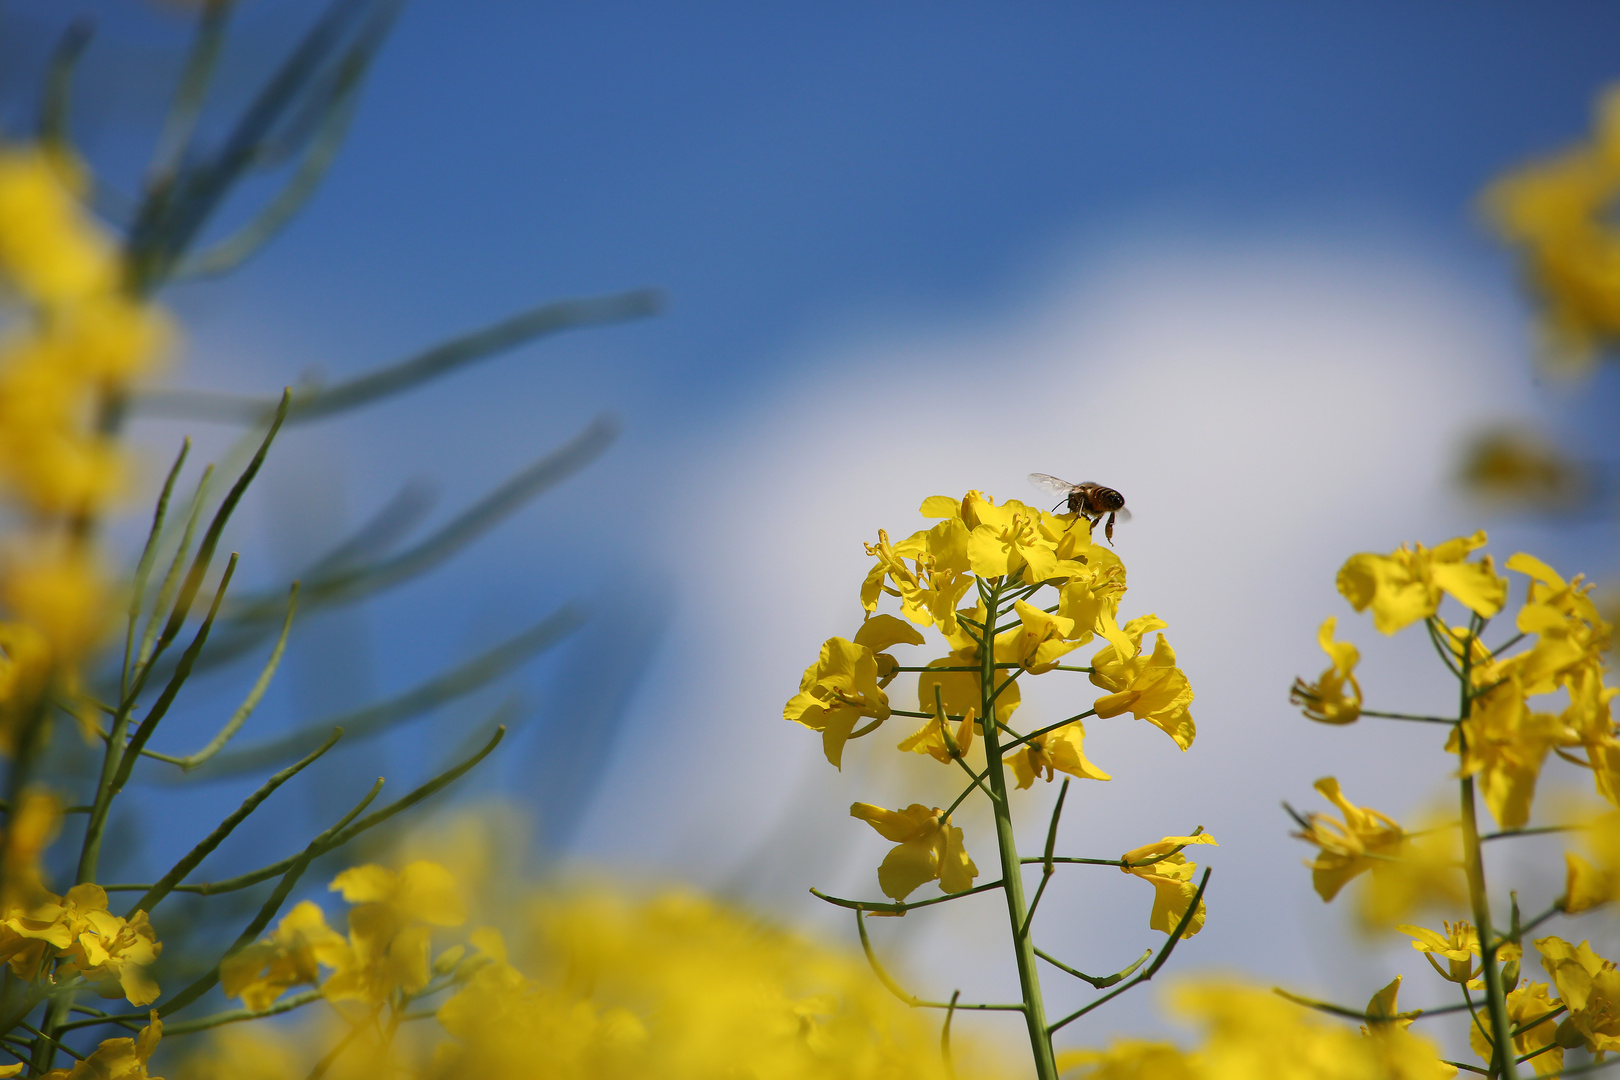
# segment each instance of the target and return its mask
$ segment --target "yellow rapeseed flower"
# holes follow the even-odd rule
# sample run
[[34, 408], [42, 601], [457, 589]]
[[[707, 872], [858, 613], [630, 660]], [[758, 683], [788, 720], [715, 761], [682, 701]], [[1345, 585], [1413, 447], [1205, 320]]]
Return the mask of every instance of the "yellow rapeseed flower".
[[1083, 644], [1078, 640], [1067, 640], [1075, 637], [1075, 624], [1071, 619], [1044, 611], [1020, 599], [1013, 605], [1020, 621], [1018, 625], [996, 636], [994, 652], [998, 663], [1016, 663], [1033, 674], [1048, 672], [1066, 655]]
[[[1531, 1060], [1535, 1073], [1542, 1076], [1562, 1069], [1563, 1048], [1555, 1044], [1558, 1021], [1552, 1014], [1559, 1008], [1559, 1003], [1550, 998], [1548, 983], [1528, 983], [1507, 993], [1506, 1004], [1509, 1022], [1517, 1033], [1510, 1039], [1516, 1055], [1524, 1055], [1539, 1051]], [[1493, 1028], [1488, 1011], [1480, 1010], [1469, 1030], [1469, 1045], [1482, 1060], [1490, 1061]], [[1538, 1023], [1531, 1023], [1539, 1018], [1544, 1018]]]
[[[31, 788], [26, 790], [9, 817], [4, 839], [3, 860], [0, 864], [0, 919], [27, 912], [50, 897], [43, 881], [40, 863], [43, 854], [59, 834], [62, 815], [62, 801], [53, 793]], [[4, 940], [4, 932], [0, 929], [0, 941]]]
[[332, 969], [350, 961], [349, 946], [344, 937], [327, 925], [324, 914], [317, 904], [307, 900], [301, 902], [280, 920], [271, 936], [245, 947], [220, 964], [221, 987], [226, 996], [239, 998], [247, 1009], [259, 1011], [268, 1007], [291, 986], [318, 983], [321, 964]]
[[1291, 702], [1302, 709], [1307, 718], [1328, 724], [1349, 724], [1359, 719], [1363, 701], [1361, 689], [1353, 671], [1359, 660], [1359, 651], [1353, 643], [1334, 641], [1336, 618], [1330, 617], [1323, 622], [1318, 635], [1319, 644], [1331, 661], [1331, 666], [1323, 672], [1316, 683], [1308, 684], [1297, 677], [1290, 694]]
[[1339, 808], [1343, 816], [1342, 821], [1317, 813], [1307, 814], [1308, 828], [1295, 836], [1316, 845], [1321, 850], [1310, 864], [1314, 888], [1324, 901], [1331, 901], [1351, 879], [1400, 854], [1408, 835], [1397, 822], [1378, 811], [1352, 804], [1342, 791], [1335, 777], [1324, 777], [1315, 783], [1316, 790]]
[[455, 879], [439, 864], [419, 859], [396, 872], [375, 863], [343, 870], [328, 887], [356, 906], [348, 913], [348, 948], [323, 947], [323, 957], [330, 955], [335, 969], [320, 987], [329, 1001], [358, 1001], [376, 1006], [386, 1002], [396, 990], [414, 993], [426, 986], [430, 977], [429, 954], [433, 927], [459, 926], [466, 920], [466, 907]]
[[112, 246], [81, 210], [75, 193], [64, 187], [62, 172], [42, 151], [0, 147], [0, 266], [0, 270], [30, 301], [49, 307], [64, 306], [116, 290], [120, 283]]
[[1614, 961], [1599, 957], [1585, 940], [1575, 947], [1555, 935], [1533, 941], [1543, 965], [1569, 1011], [1569, 1022], [1580, 1035], [1586, 1049], [1594, 1053], [1620, 1052], [1620, 974]]
[[[1440, 975], [1451, 982], [1466, 983], [1475, 976], [1472, 958], [1481, 954], [1476, 930], [1470, 923], [1443, 921], [1444, 934], [1418, 926], [1406, 924], [1395, 926], [1396, 930], [1412, 937], [1412, 947], [1421, 952]], [[1435, 960], [1436, 956], [1447, 959], [1447, 967], [1442, 969]]]
[[917, 730], [896, 745], [902, 751], [927, 754], [943, 764], [948, 764], [965, 756], [971, 747], [977, 730], [974, 709], [970, 708], [954, 726], [954, 731], [944, 716], [937, 715], [925, 721]]
[[971, 887], [979, 871], [963, 847], [963, 832], [943, 818], [939, 809], [913, 804], [898, 812], [871, 804], [858, 802], [851, 805], [850, 816], [866, 821], [884, 838], [896, 843], [878, 869], [879, 884], [885, 894], [900, 902], [920, 885], [936, 879], [945, 893], [961, 892]]
[[888, 697], [878, 685], [878, 662], [873, 649], [835, 636], [825, 642], [816, 663], [807, 668], [802, 678], [800, 690], [784, 707], [784, 718], [822, 733], [824, 752], [829, 762], [840, 768], [843, 748], [861, 717], [872, 717], [880, 723], [891, 715]]
[[1075, 1071], [1075, 1076], [1090, 1080], [1201, 1080], [1204, 1074], [1195, 1058], [1171, 1043], [1115, 1038], [1105, 1050], [1076, 1049], [1059, 1052], [1055, 1062], [1060, 1073]]
[[[1155, 888], [1155, 899], [1150, 915], [1150, 927], [1168, 935], [1173, 933], [1199, 889], [1193, 878], [1198, 867], [1176, 849], [1193, 844], [1217, 844], [1212, 836], [1201, 833], [1187, 836], [1169, 836], [1125, 853], [1121, 858], [1123, 872], [1147, 880]], [[1181, 938], [1189, 938], [1202, 930], [1206, 917], [1206, 903], [1201, 899]]]
[[1010, 759], [1020, 789], [1030, 787], [1038, 775], [1050, 782], [1055, 770], [1080, 779], [1110, 780], [1111, 776], [1089, 761], [1082, 750], [1085, 731], [1082, 721], [1076, 721], [1034, 738], [1024, 747], [1015, 752]]
[[1446, 749], [1459, 755], [1459, 776], [1477, 776], [1485, 802], [1500, 826], [1506, 829], [1521, 828], [1528, 820], [1541, 765], [1552, 746], [1559, 741], [1563, 728], [1558, 716], [1530, 711], [1517, 676], [1512, 676], [1494, 689], [1473, 698], [1469, 717], [1451, 730]]
[[1093, 656], [1091, 682], [1110, 693], [1096, 701], [1094, 707], [1099, 717], [1106, 718], [1127, 712], [1158, 727], [1169, 735], [1184, 752], [1194, 741], [1196, 729], [1189, 707], [1194, 695], [1186, 676], [1175, 664], [1175, 654], [1164, 635], [1158, 635], [1152, 655], [1142, 656], [1141, 641], [1147, 632], [1164, 629], [1168, 624], [1151, 614], [1129, 621], [1123, 629], [1133, 649], [1128, 656], [1115, 644], [1106, 645]]
[[1205, 981], [1176, 987], [1169, 996], [1177, 1011], [1206, 1025], [1206, 1042], [1194, 1052], [1200, 1080], [1322, 1080], [1438, 1080], [1456, 1073], [1440, 1061], [1435, 1044], [1394, 1024], [1376, 1024], [1368, 1035], [1326, 1019], [1265, 989], [1226, 981]]
[[1466, 555], [1487, 543], [1486, 533], [1479, 531], [1468, 537], [1454, 538], [1430, 550], [1419, 544], [1404, 545], [1388, 556], [1366, 553], [1354, 555], [1342, 566], [1337, 578], [1338, 589], [1358, 612], [1372, 607], [1375, 627], [1387, 635], [1435, 614], [1443, 594], [1448, 594], [1484, 618], [1494, 616], [1506, 600], [1507, 580], [1496, 573], [1489, 555], [1478, 562], [1466, 562]]
[[1550, 369], [1571, 374], [1588, 372], [1598, 349], [1611, 345], [1620, 331], [1620, 236], [1611, 220], [1612, 203], [1620, 196], [1620, 90], [1611, 87], [1599, 98], [1591, 140], [1550, 158], [1527, 164], [1497, 180], [1481, 197], [1484, 209], [1504, 241], [1519, 250], [1524, 278], [1545, 306], [1542, 315], [1543, 357]]
[[42, 1080], [163, 1080], [149, 1075], [147, 1065], [161, 1038], [163, 1025], [156, 1011], [149, 1012], [149, 1023], [139, 1031], [135, 1038], [117, 1038], [103, 1041], [96, 1050], [69, 1069], [55, 1069], [43, 1074]]
[[61, 958], [60, 972], [82, 974], [103, 997], [124, 997], [136, 1006], [148, 1004], [159, 996], [159, 987], [145, 972], [162, 950], [144, 910], [127, 919], [112, 914], [107, 907], [107, 893], [94, 883], [82, 883], [60, 897], [49, 894], [31, 907], [11, 911], [0, 923], [0, 958], [9, 963], [13, 972], [23, 979], [36, 979], [49, 959]]

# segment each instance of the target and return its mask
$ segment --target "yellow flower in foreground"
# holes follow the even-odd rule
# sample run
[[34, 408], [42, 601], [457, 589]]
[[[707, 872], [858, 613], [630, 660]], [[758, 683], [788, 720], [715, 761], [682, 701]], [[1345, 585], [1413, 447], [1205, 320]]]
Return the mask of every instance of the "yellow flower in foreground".
[[1079, 1049], [1059, 1052], [1056, 1062], [1060, 1074], [1080, 1069], [1075, 1075], [1086, 1080], [1199, 1080], [1204, 1075], [1195, 1058], [1170, 1043], [1130, 1039], [1115, 1039], [1106, 1050]]
[[856, 722], [863, 717], [871, 717], [880, 722], [888, 718], [890, 711], [887, 695], [879, 688], [877, 659], [871, 648], [835, 636], [825, 642], [817, 662], [805, 670], [799, 693], [784, 706], [784, 717], [822, 733], [825, 754], [829, 762], [840, 768], [843, 747], [853, 732]]
[[271, 936], [249, 945], [226, 959], [220, 966], [221, 986], [226, 996], [239, 998], [247, 1009], [258, 1011], [265, 1009], [293, 985], [315, 984], [319, 978], [319, 964], [334, 968], [349, 960], [348, 944], [343, 936], [328, 926], [323, 912], [315, 903], [306, 900], [295, 906], [279, 923]]
[[881, 836], [897, 844], [885, 858], [877, 873], [883, 893], [900, 902], [919, 886], [929, 881], [938, 880], [943, 891], [949, 893], [960, 892], [970, 888], [979, 871], [964, 849], [961, 829], [950, 825], [938, 809], [912, 804], [902, 811], [894, 811], [870, 804], [856, 802], [850, 807], [851, 816], [867, 821]]
[[1460, 913], [1467, 910], [1468, 896], [1462, 871], [1460, 830], [1454, 821], [1433, 821], [1410, 833], [1394, 858], [1374, 860], [1357, 901], [1357, 915], [1364, 929], [1380, 933], [1410, 918], [1420, 910], [1436, 910], [1442, 913]]
[[[982, 680], [978, 670], [981, 659], [977, 649], [969, 647], [930, 661], [918, 681], [918, 700], [923, 711], [934, 712], [936, 697], [943, 702], [948, 716], [959, 716], [978, 711], [982, 703]], [[1017, 681], [1007, 682], [1012, 673], [999, 668], [992, 685], [999, 690], [993, 708], [997, 720], [1006, 724], [1021, 703], [1021, 691]], [[970, 668], [975, 670], [933, 670], [939, 669]]]
[[[877, 983], [860, 957], [825, 950], [750, 915], [695, 896], [676, 892], [638, 901], [600, 893], [538, 899], [526, 949], [508, 955], [492, 933], [479, 944], [489, 961], [438, 1013], [452, 1040], [420, 1074], [427, 1080], [546, 1078], [553, 1080], [707, 1080], [720, 1077], [796, 1080], [945, 1080], [937, 1017], [908, 1010]], [[981, 1077], [970, 1042], [959, 1029], [952, 1039], [959, 1076]]]
[[148, 1004], [159, 996], [159, 987], [144, 971], [162, 951], [144, 910], [127, 920], [107, 911], [107, 893], [98, 885], [87, 883], [74, 886], [62, 898], [49, 894], [31, 908], [12, 911], [0, 924], [0, 958], [9, 963], [13, 972], [24, 980], [36, 978], [49, 958], [62, 959], [60, 974], [81, 973], [103, 997], [125, 997], [136, 1006]]
[[1310, 685], [1297, 677], [1289, 697], [1292, 703], [1302, 708], [1305, 716], [1315, 721], [1332, 724], [1349, 724], [1359, 719], [1363, 699], [1361, 690], [1354, 674], [1354, 669], [1359, 660], [1359, 651], [1353, 643], [1334, 641], [1336, 619], [1330, 616], [1321, 626], [1318, 637], [1319, 643], [1333, 664], [1323, 672], [1316, 683]]
[[1566, 852], [1566, 882], [1564, 911], [1569, 914], [1575, 914], [1615, 900], [1620, 894], [1620, 884], [1613, 875], [1597, 868], [1575, 852]]
[[1574, 914], [1620, 898], [1620, 811], [1609, 811], [1576, 824], [1593, 861], [1573, 852], [1566, 852], [1566, 879], [1565, 912]]
[[50, 897], [43, 883], [40, 865], [41, 857], [60, 832], [62, 803], [54, 794], [31, 788], [23, 793], [20, 804], [10, 816], [3, 847], [3, 860], [0, 864], [0, 919], [26, 912]]
[[1578, 946], [1572, 946], [1561, 938], [1550, 936], [1533, 941], [1545, 968], [1570, 1012], [1569, 1021], [1580, 1034], [1587, 1050], [1596, 1053], [1620, 1051], [1620, 974], [1614, 962], [1598, 956], [1585, 940]]
[[1504, 241], [1519, 250], [1524, 277], [1545, 306], [1542, 316], [1543, 358], [1554, 370], [1578, 374], [1591, 368], [1595, 352], [1620, 337], [1620, 290], [1615, 289], [1615, 267], [1620, 261], [1620, 240], [1609, 214], [1620, 190], [1620, 95], [1612, 87], [1599, 100], [1591, 141], [1553, 157], [1530, 163], [1497, 180], [1483, 195], [1483, 206]]
[[1066, 575], [1055, 550], [1061, 531], [1042, 521], [1052, 516], [1016, 500], [1009, 500], [1000, 507], [981, 492], [969, 491], [961, 501], [961, 519], [971, 529], [967, 549], [971, 570], [982, 578], [1021, 574], [1027, 585]]
[[1030, 787], [1037, 776], [1043, 776], [1049, 782], [1056, 770], [1081, 779], [1110, 780], [1111, 776], [1090, 762], [1083, 753], [1084, 727], [1080, 721], [1075, 721], [1034, 739], [1014, 753], [1009, 759], [1017, 779], [1017, 787], [1021, 789]]
[[76, 1063], [72, 1069], [55, 1069], [44, 1074], [42, 1080], [162, 1080], [157, 1077], [151, 1077], [147, 1071], [147, 1064], [161, 1038], [162, 1023], [155, 1010], [151, 1010], [149, 1025], [142, 1028], [135, 1038], [120, 1038], [103, 1041], [88, 1057]]
[[114, 251], [80, 207], [74, 193], [65, 188], [61, 174], [44, 152], [0, 147], [0, 251], [0, 273], [11, 280], [31, 301], [47, 306], [61, 306], [115, 291], [119, 284]]
[[1549, 750], [1557, 742], [1564, 727], [1557, 716], [1529, 711], [1518, 676], [1511, 676], [1505, 683], [1473, 699], [1469, 717], [1452, 730], [1445, 749], [1460, 756], [1459, 776], [1478, 776], [1483, 798], [1499, 825], [1506, 830], [1520, 828], [1528, 821], [1540, 768]]
[[1294, 835], [1320, 847], [1320, 853], [1311, 863], [1313, 886], [1324, 901], [1331, 901], [1350, 880], [1377, 865], [1379, 859], [1393, 858], [1400, 852], [1407, 834], [1394, 820], [1377, 811], [1353, 805], [1342, 792], [1336, 778], [1326, 776], [1315, 783], [1316, 790], [1341, 810], [1343, 822], [1315, 812], [1307, 815], [1308, 828]]
[[1075, 625], [1071, 619], [1048, 613], [1020, 599], [1014, 606], [1021, 624], [998, 635], [995, 640], [995, 655], [998, 663], [1015, 663], [1034, 674], [1040, 674], [1050, 670], [1067, 654], [1080, 646], [1081, 642], [1066, 640], [1074, 635]]
[[[178, 1066], [177, 1080], [306, 1080], [310, 1067], [308, 1063], [301, 1061], [293, 1042], [304, 1042], [304, 1038], [294, 1038], [287, 1028], [260, 1024], [234, 1024], [217, 1029], [209, 1035], [207, 1046], [192, 1051]], [[338, 1071], [340, 1076], [346, 1059], [340, 1058]]]
[[[1560, 1005], [1549, 997], [1549, 986], [1544, 983], [1530, 983], [1508, 992], [1506, 1002], [1509, 1022], [1517, 1033], [1511, 1040], [1516, 1056], [1539, 1052], [1529, 1060], [1538, 1076], [1562, 1070], [1563, 1048], [1554, 1043], [1559, 1020], [1551, 1016]], [[1482, 1060], [1490, 1062], [1493, 1027], [1487, 1010], [1480, 1010], [1469, 1030], [1469, 1045]], [[1538, 1023], [1532, 1023], [1539, 1018], [1547, 1018]]]
[[[1206, 833], [1187, 836], [1170, 836], [1128, 852], [1121, 857], [1123, 872], [1139, 877], [1153, 885], [1155, 898], [1150, 917], [1150, 927], [1168, 935], [1173, 933], [1198, 891], [1197, 883], [1193, 879], [1197, 867], [1176, 849], [1189, 845], [1202, 844], [1216, 845], [1215, 839]], [[1206, 904], [1200, 899], [1197, 909], [1181, 935], [1183, 939], [1192, 937], [1201, 930], [1206, 918]]]
[[1195, 1052], [1201, 1080], [1323, 1080], [1434, 1080], [1453, 1075], [1455, 1070], [1440, 1061], [1435, 1044], [1394, 1024], [1378, 1024], [1365, 1036], [1264, 989], [1227, 982], [1208, 981], [1183, 985], [1171, 991], [1170, 999], [1177, 1012], [1201, 1021], [1209, 1031], [1204, 1044]]
[[[57, 970], [61, 974], [78, 973], [94, 984], [97, 992], [104, 998], [124, 997], [137, 1007], [155, 1001], [161, 989], [146, 973], [146, 969], [155, 962], [162, 950], [145, 911], [138, 911], [128, 921], [105, 910], [105, 892], [98, 903], [84, 914], [88, 926], [80, 932], [72, 945], [61, 954], [64, 962]], [[100, 891], [98, 886], [76, 886], [75, 889], [94, 888]]]
[[[1116, 553], [1088, 542], [1083, 551], [1075, 552], [1074, 561], [1083, 562], [1086, 572], [1075, 574], [1060, 588], [1057, 614], [1072, 621], [1074, 639], [1083, 645], [1095, 635], [1101, 635], [1123, 652], [1133, 651], [1117, 623], [1118, 608], [1126, 588], [1126, 570]], [[1090, 527], [1082, 518], [1070, 536], [1078, 533], [1080, 526]], [[1067, 543], [1060, 543], [1059, 552], [1063, 553]]]
[[[883, 529], [879, 531], [877, 544], [866, 546], [866, 552], [877, 560], [861, 586], [861, 601], [867, 612], [874, 612], [883, 593], [899, 597], [903, 616], [922, 627], [937, 624], [947, 635], [956, 631], [955, 607], [972, 583], [967, 552], [969, 529], [959, 518], [949, 519], [894, 544]], [[923, 504], [923, 514], [929, 515], [931, 499]], [[956, 511], [955, 500], [944, 499], [948, 503]]]
[[12, 557], [0, 573], [0, 601], [11, 618], [39, 632], [48, 651], [49, 662], [54, 665], [72, 665], [85, 657], [99, 644], [109, 624], [108, 585], [87, 555], [38, 550], [25, 557]]
[[967, 754], [972, 745], [976, 730], [974, 710], [970, 708], [954, 726], [954, 734], [951, 726], [940, 715], [924, 721], [917, 730], [897, 744], [898, 749], [909, 752], [924, 753], [945, 764], [961, 758]]
[[852, 640], [855, 645], [866, 647], [874, 653], [878, 669], [879, 687], [885, 686], [897, 674], [898, 662], [887, 650], [899, 644], [921, 645], [925, 642], [924, 637], [913, 627], [902, 620], [888, 614], [876, 614], [866, 618]]
[[[1470, 924], [1462, 921], [1444, 921], [1445, 934], [1414, 925], [1397, 925], [1395, 930], [1413, 937], [1412, 947], [1421, 952], [1440, 975], [1451, 982], [1464, 983], [1474, 977], [1472, 958], [1481, 955], [1476, 929]], [[1442, 969], [1435, 960], [1436, 955], [1446, 959], [1449, 965]]]
[[1153, 653], [1145, 658], [1141, 653], [1141, 642], [1146, 633], [1164, 628], [1168, 625], [1153, 614], [1129, 621], [1123, 631], [1137, 650], [1132, 656], [1124, 657], [1116, 645], [1111, 644], [1099, 650], [1093, 659], [1090, 681], [1110, 693], [1096, 701], [1094, 707], [1099, 717], [1112, 717], [1128, 711], [1138, 719], [1146, 720], [1165, 731], [1184, 752], [1194, 741], [1196, 730], [1189, 708], [1194, 696], [1186, 676], [1175, 664], [1175, 654], [1162, 634], [1158, 635]]
[[1483, 530], [1470, 536], [1452, 539], [1431, 550], [1420, 545], [1402, 546], [1388, 556], [1365, 553], [1354, 555], [1340, 569], [1336, 585], [1358, 613], [1372, 607], [1376, 629], [1390, 635], [1410, 624], [1436, 614], [1443, 593], [1448, 594], [1479, 615], [1490, 618], [1499, 611], [1507, 596], [1507, 580], [1496, 573], [1489, 555], [1476, 564], [1465, 561], [1467, 555], [1487, 542]]
[[1542, 561], [1521, 552], [1508, 558], [1507, 568], [1530, 577], [1527, 599], [1514, 621], [1521, 633], [1535, 636], [1534, 647], [1480, 673], [1494, 681], [1512, 674], [1520, 677], [1526, 695], [1546, 694], [1567, 683], [1584, 668], [1603, 669], [1603, 654], [1611, 645], [1611, 627], [1600, 616], [1590, 596], [1591, 587], [1579, 576], [1568, 582]]
[[466, 907], [454, 878], [441, 865], [423, 860], [410, 863], [397, 873], [375, 863], [345, 870], [334, 879], [329, 889], [341, 892], [346, 901], [359, 905], [349, 912], [349, 949], [329, 949], [336, 969], [321, 987], [324, 995], [331, 1001], [355, 1000], [381, 1005], [396, 989], [415, 994], [429, 982], [429, 955], [432, 927], [458, 926], [466, 920]]

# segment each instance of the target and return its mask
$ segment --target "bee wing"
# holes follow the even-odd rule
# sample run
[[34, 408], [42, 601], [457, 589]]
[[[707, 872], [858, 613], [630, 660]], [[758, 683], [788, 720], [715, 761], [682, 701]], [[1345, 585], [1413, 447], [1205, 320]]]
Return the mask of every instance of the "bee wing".
[[1122, 506], [1115, 514], [1117, 521], [1122, 523], [1130, 521], [1132, 517], [1131, 512]]
[[1066, 498], [1071, 491], [1075, 490], [1076, 486], [1051, 475], [1040, 473], [1032, 473], [1028, 475], [1029, 482], [1036, 488], [1053, 496]]

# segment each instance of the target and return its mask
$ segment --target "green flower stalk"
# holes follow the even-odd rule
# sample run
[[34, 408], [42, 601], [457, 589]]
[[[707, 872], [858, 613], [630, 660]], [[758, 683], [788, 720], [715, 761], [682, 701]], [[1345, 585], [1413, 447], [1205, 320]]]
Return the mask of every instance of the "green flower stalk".
[[[1162, 632], [1150, 649], [1144, 638], [1167, 625], [1154, 614], [1118, 623], [1126, 569], [1116, 554], [1092, 541], [1093, 520], [1080, 510], [1055, 515], [1013, 500], [1000, 505], [975, 490], [960, 499], [932, 496], [920, 510], [939, 523], [896, 543], [882, 529], [867, 550], [875, 561], [859, 592], [866, 618], [852, 639], [829, 638], [784, 710], [785, 717], [819, 733], [827, 761], [840, 768], [848, 746], [898, 715], [923, 721], [897, 744], [899, 751], [924, 755], [965, 775], [961, 792], [946, 809], [914, 804], [899, 810], [857, 801], [849, 812], [895, 844], [878, 869], [878, 884], [890, 901], [857, 901], [815, 894], [855, 912], [866, 955], [885, 986], [911, 1006], [946, 1010], [945, 1051], [952, 1018], [959, 1011], [1018, 1011], [1025, 1021], [1036, 1076], [1050, 1080], [1058, 1075], [1053, 1033], [1157, 972], [1179, 941], [1197, 933], [1205, 921], [1203, 897], [1210, 871], [1195, 881], [1196, 866], [1181, 853], [1189, 845], [1215, 843], [1200, 829], [1187, 836], [1168, 837], [1114, 859], [1055, 855], [1059, 819], [1071, 779], [1110, 780], [1084, 753], [1085, 721], [1131, 715], [1163, 730], [1184, 751], [1193, 743], [1192, 690]], [[1004, 895], [1021, 999], [1003, 1004], [923, 1000], [905, 991], [879, 964], [863, 917], [868, 913], [893, 915], [991, 889]], [[1114, 975], [1088, 976], [1036, 946], [1033, 918], [1058, 863], [1111, 866], [1149, 882], [1155, 890], [1149, 925], [1169, 938]], [[1024, 734], [1013, 726], [1023, 680], [1055, 671], [1083, 673], [1105, 694], [1075, 716]], [[1065, 773], [1041, 856], [1022, 855], [1014, 839], [1016, 793]], [[952, 815], [964, 801], [977, 796], [991, 804], [998, 878], [986, 884]], [[1107, 993], [1056, 1021], [1048, 1017], [1037, 960]], [[927, 643], [921, 629], [936, 629], [949, 651], [921, 665], [902, 665], [890, 649]], [[916, 675], [919, 710], [895, 709], [885, 689], [902, 674]], [[1062, 664], [1072, 652], [1096, 641], [1100, 646], [1088, 665]], [[1024, 867], [1038, 863], [1042, 871], [1033, 895], [1026, 899]], [[914, 890], [936, 881], [943, 896], [909, 902]], [[976, 742], [982, 745], [984, 766], [976, 769], [967, 759]], [[877, 610], [888, 597], [898, 601], [899, 616]]]
[[[1618, 815], [1611, 813], [1577, 825], [1530, 826], [1538, 779], [1550, 755], [1591, 771], [1597, 794], [1620, 806], [1620, 737], [1608, 705], [1620, 690], [1604, 684], [1610, 633], [1580, 576], [1568, 581], [1539, 559], [1519, 552], [1505, 561], [1505, 569], [1520, 576], [1524, 599], [1503, 639], [1493, 646], [1485, 640], [1513, 591], [1490, 557], [1468, 558], [1487, 542], [1483, 531], [1430, 548], [1407, 545], [1388, 555], [1362, 553], [1347, 561], [1338, 576], [1339, 590], [1357, 611], [1371, 611], [1376, 629], [1391, 636], [1419, 623], [1459, 694], [1456, 716], [1436, 716], [1366, 709], [1353, 673], [1360, 656], [1355, 646], [1333, 640], [1335, 619], [1324, 622], [1320, 642], [1333, 663], [1314, 684], [1297, 679], [1292, 697], [1310, 719], [1344, 726], [1366, 717], [1440, 725], [1448, 730], [1444, 750], [1455, 756], [1457, 816], [1411, 832], [1386, 815], [1351, 803], [1331, 777], [1317, 781], [1317, 790], [1339, 806], [1344, 820], [1297, 814], [1302, 838], [1319, 848], [1312, 866], [1314, 885], [1325, 902], [1363, 874], [1362, 918], [1369, 928], [1405, 933], [1443, 979], [1460, 989], [1463, 1000], [1425, 1014], [1466, 1013], [1469, 1043], [1485, 1066], [1457, 1066], [1505, 1080], [1527, 1066], [1540, 1076], [1561, 1072], [1565, 1048], [1582, 1047], [1597, 1054], [1620, 1048], [1611, 1016], [1620, 1004], [1620, 985], [1612, 962], [1554, 936], [1532, 941], [1552, 983], [1522, 979], [1523, 937], [1554, 916], [1575, 914], [1617, 898], [1614, 874]], [[1573, 831], [1586, 833], [1597, 862], [1569, 851], [1563, 893], [1547, 911], [1525, 921], [1513, 896], [1506, 919], [1492, 900], [1487, 842]], [[1401, 921], [1420, 907], [1441, 907], [1465, 916], [1438, 931]], [[1440, 611], [1447, 597], [1466, 609], [1466, 620], [1452, 624]], [[1499, 831], [1481, 832], [1481, 809], [1494, 819]], [[1393, 983], [1383, 1012], [1395, 1014]]]

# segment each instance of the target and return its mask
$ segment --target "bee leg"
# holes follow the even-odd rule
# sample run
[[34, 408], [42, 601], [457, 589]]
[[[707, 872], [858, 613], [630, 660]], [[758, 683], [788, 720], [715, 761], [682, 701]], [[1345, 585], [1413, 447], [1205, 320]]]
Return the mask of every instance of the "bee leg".
[[1110, 513], [1105, 528], [1105, 535], [1107, 540], [1111, 547], [1114, 546], [1113, 537], [1113, 533], [1116, 517], [1116, 513]]

